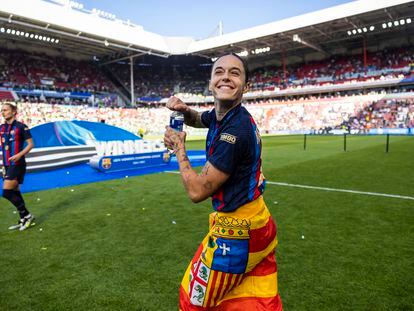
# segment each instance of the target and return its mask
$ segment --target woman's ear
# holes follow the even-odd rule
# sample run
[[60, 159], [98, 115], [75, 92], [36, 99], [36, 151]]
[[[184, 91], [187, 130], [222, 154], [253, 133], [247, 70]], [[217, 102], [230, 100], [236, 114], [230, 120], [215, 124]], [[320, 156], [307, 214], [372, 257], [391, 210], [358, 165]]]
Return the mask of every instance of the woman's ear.
[[247, 82], [244, 87], [243, 89], [243, 93], [245, 93], [249, 91], [250, 90], [250, 86], [251, 86], [250, 82]]

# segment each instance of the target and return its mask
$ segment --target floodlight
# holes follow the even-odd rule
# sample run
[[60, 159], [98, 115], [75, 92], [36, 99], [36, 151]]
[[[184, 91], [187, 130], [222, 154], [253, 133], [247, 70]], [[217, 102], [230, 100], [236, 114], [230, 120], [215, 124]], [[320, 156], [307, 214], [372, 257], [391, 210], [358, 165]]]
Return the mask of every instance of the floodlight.
[[394, 21], [394, 26], [399, 26], [399, 21]]
[[369, 30], [372, 31], [375, 29], [375, 26], [371, 25], [373, 26], [370, 26]]
[[383, 23], [382, 26], [383, 29], [387, 28], [387, 24], [385, 23]]
[[388, 27], [392, 27], [393, 23], [392, 25], [392, 22], [388, 22]]
[[364, 31], [362, 32], [367, 32], [367, 28], [365, 27], [364, 26], [362, 30]]
[[239, 56], [244, 57], [248, 56], [248, 51], [246, 50], [239, 53], [235, 53]]
[[357, 29], [358, 34], [359, 33], [362, 33], [362, 29], [358, 28], [360, 29]]
[[352, 32], [354, 35], [357, 33], [356, 29], [353, 29]]
[[1, 27], [0, 30], [0, 32], [4, 33], [5, 32], [5, 28], [3, 27]]
[[411, 23], [411, 18], [407, 18], [406, 21], [407, 24]]
[[403, 19], [400, 20], [400, 25], [404, 25], [405, 24], [405, 20]]

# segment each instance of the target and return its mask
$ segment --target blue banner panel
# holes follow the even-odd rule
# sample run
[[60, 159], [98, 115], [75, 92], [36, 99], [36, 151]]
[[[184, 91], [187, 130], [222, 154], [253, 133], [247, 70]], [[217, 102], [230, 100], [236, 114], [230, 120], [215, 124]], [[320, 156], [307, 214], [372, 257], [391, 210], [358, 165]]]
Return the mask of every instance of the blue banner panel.
[[38, 125], [32, 128], [31, 132], [34, 141], [37, 148], [46, 147], [65, 146], [84, 145], [88, 143], [88, 141], [112, 141], [141, 140], [142, 138], [132, 133], [120, 128], [103, 123], [98, 122], [82, 121], [73, 120], [75, 121], [59, 121], [46, 123]]
[[90, 166], [102, 172], [111, 172], [143, 168], [157, 166], [168, 165], [170, 161], [170, 154], [166, 151], [161, 152], [157, 152], [137, 154], [124, 155], [106, 156], [97, 156], [93, 157], [90, 161]]
[[387, 134], [394, 135], [408, 135], [409, 133], [409, 128], [383, 128], [379, 129], [370, 129], [368, 134], [373, 135], [383, 135]]

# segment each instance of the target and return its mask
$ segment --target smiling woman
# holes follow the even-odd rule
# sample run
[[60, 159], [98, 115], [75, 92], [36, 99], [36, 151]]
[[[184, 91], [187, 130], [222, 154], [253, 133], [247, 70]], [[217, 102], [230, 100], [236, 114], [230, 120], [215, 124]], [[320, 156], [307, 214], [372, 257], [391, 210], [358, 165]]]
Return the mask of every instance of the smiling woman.
[[167, 108], [184, 113], [186, 125], [197, 127], [209, 127], [206, 143], [206, 163], [200, 175], [190, 165], [185, 146], [186, 133], [176, 131], [168, 127], [164, 139], [165, 145], [175, 152], [185, 190], [192, 201], [197, 203], [211, 197], [214, 211], [210, 216], [210, 229], [185, 272], [180, 289], [180, 310], [282, 310], [282, 305], [277, 286], [277, 268], [274, 251], [277, 245], [276, 226], [262, 196], [266, 185], [261, 166], [261, 138], [254, 120], [245, 108], [241, 106], [242, 94], [248, 90], [248, 72], [246, 63], [237, 55], [227, 54], [217, 59], [213, 66], [209, 87], [215, 99], [214, 109], [201, 113], [191, 109], [178, 98], [172, 97], [167, 103]]
[[[240, 103], [244, 92], [248, 91], [248, 73], [247, 66], [243, 60], [235, 54], [231, 54], [218, 58], [214, 64], [210, 82], [209, 89], [212, 93], [216, 101], [221, 101], [220, 105], [215, 105], [215, 108], [220, 110], [219, 113], [223, 115], [231, 108]], [[219, 120], [222, 118], [220, 115]]]

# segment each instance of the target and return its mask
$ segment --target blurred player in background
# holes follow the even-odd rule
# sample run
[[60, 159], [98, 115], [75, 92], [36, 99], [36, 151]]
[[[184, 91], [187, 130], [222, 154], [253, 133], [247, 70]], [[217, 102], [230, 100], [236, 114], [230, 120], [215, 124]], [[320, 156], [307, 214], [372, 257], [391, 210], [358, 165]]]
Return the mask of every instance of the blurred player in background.
[[209, 128], [206, 143], [206, 163], [200, 174], [192, 169], [185, 147], [186, 133], [167, 128], [164, 139], [164, 144], [176, 154], [183, 183], [188, 195], [193, 202], [200, 202], [211, 196], [214, 211], [210, 216], [210, 229], [188, 267], [183, 278], [180, 289], [180, 310], [282, 310], [282, 305], [278, 291], [277, 280], [277, 267], [275, 259], [276, 237], [276, 226], [267, 208], [262, 196], [265, 186], [265, 180], [261, 170], [261, 139], [255, 122], [248, 112], [241, 104], [243, 94], [248, 88], [248, 71], [246, 62], [234, 54], [227, 54], [217, 59], [213, 66], [209, 87], [215, 99], [214, 109], [201, 113], [191, 109], [178, 98], [173, 97], [166, 103], [169, 109], [182, 112], [187, 126]]
[[2, 153], [3, 166], [2, 170], [3, 180], [3, 197], [9, 201], [15, 206], [19, 213], [20, 219], [17, 224], [9, 227], [10, 230], [18, 229], [22, 231], [30, 227], [35, 217], [26, 208], [24, 200], [20, 191], [20, 186], [23, 182], [26, 171], [26, 165], [25, 156], [34, 146], [31, 134], [29, 128], [24, 124], [16, 120], [17, 106], [10, 103], [4, 103], [1, 110], [5, 123], [0, 126], [0, 134]]

